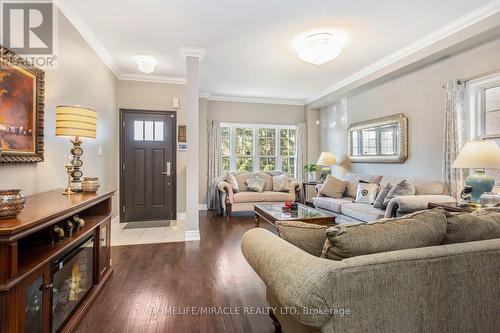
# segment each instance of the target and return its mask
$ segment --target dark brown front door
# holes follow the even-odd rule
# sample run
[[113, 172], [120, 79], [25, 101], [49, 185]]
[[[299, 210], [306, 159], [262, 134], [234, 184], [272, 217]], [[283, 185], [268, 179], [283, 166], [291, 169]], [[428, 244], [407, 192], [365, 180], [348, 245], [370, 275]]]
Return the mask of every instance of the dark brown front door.
[[121, 221], [125, 222], [166, 219], [175, 219], [176, 211], [175, 193], [176, 189], [176, 148], [176, 123], [175, 112], [171, 112], [136, 110], [121, 110], [122, 129], [121, 134]]

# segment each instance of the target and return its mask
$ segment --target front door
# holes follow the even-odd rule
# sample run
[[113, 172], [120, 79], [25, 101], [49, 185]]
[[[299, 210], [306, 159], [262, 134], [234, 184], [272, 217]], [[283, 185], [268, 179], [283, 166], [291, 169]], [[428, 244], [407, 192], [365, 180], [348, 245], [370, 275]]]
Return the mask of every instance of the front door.
[[175, 193], [176, 189], [176, 148], [176, 123], [175, 112], [171, 112], [136, 110], [121, 110], [122, 129], [121, 138], [121, 221], [126, 222], [167, 219], [175, 219], [176, 211]]

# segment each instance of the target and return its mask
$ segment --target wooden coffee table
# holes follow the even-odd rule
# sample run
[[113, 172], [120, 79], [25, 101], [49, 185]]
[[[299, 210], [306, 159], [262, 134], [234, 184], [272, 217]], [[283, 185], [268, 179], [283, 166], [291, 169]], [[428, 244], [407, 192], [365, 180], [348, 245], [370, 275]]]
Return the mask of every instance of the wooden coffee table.
[[276, 227], [275, 221], [300, 221], [308, 223], [323, 225], [335, 225], [335, 216], [324, 213], [316, 209], [302, 204], [298, 204], [298, 209], [295, 211], [287, 210], [283, 210], [284, 203], [280, 202], [275, 202], [273, 203], [262, 203], [254, 204], [255, 223], [258, 228], [261, 219], [268, 222], [275, 227]]

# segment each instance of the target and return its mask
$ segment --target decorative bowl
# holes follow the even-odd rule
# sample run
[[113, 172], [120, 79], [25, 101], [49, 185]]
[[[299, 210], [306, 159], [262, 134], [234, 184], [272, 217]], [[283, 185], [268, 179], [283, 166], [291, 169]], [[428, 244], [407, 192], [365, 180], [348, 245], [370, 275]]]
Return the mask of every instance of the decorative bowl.
[[20, 192], [22, 191], [18, 189], [12, 189], [10, 190], [0, 190], [0, 219], [12, 218], [18, 215], [25, 206], [25, 200], [24, 196]]
[[97, 192], [97, 191], [100, 187], [100, 182], [98, 178], [99, 177], [84, 177], [83, 181], [82, 182], [82, 188], [83, 192]]

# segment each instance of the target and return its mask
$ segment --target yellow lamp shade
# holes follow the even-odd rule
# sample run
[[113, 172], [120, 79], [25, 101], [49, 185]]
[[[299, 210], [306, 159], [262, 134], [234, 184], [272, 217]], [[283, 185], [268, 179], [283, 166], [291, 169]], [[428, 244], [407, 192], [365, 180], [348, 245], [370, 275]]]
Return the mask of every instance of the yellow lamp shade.
[[319, 159], [317, 163], [317, 165], [324, 166], [328, 166], [333, 165], [337, 163], [336, 160], [335, 156], [332, 153], [328, 152], [322, 152]]
[[96, 138], [97, 120], [97, 111], [91, 109], [75, 106], [56, 106], [56, 136], [77, 137]]

